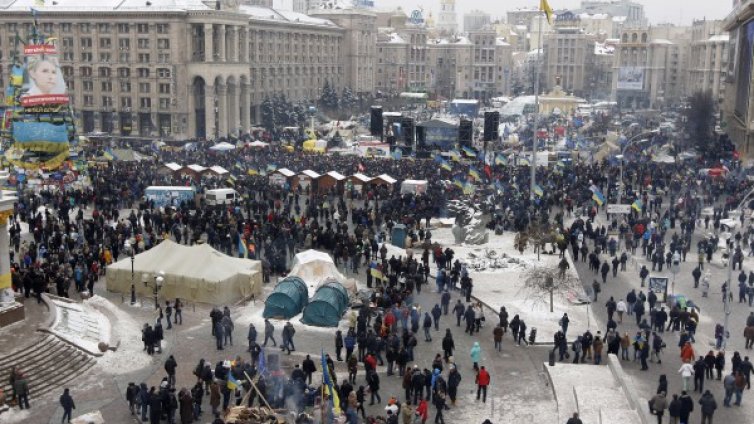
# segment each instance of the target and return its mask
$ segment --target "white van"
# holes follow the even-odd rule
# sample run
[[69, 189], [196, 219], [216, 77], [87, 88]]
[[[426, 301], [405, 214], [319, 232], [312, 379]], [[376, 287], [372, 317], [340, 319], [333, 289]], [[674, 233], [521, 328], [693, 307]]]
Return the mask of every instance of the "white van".
[[238, 199], [238, 194], [235, 189], [226, 188], [221, 189], [211, 189], [206, 191], [205, 196], [205, 200], [208, 205], [213, 206], [215, 205], [232, 204]]

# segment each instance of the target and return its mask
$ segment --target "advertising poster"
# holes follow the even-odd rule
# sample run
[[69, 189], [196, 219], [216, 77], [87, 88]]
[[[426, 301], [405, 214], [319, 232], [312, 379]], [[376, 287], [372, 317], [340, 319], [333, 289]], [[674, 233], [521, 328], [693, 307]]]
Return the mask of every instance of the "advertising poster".
[[622, 90], [643, 90], [644, 71], [641, 67], [620, 67], [618, 74], [617, 89]]
[[658, 277], [650, 276], [648, 280], [649, 282], [649, 290], [659, 295], [663, 295], [663, 300], [664, 302], [667, 298], [668, 281], [669, 281], [668, 277]]

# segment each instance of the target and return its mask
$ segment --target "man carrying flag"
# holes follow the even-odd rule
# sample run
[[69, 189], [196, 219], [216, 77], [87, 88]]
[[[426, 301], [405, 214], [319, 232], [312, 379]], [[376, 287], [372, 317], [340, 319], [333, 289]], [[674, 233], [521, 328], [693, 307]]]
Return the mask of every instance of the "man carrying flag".
[[245, 240], [244, 239], [241, 235], [239, 235], [238, 242], [238, 257], [241, 258], [247, 258], [248, 252], [248, 251]]
[[535, 184], [534, 187], [534, 194], [539, 197], [542, 197], [543, 195], [544, 190], [543, 189], [539, 184]]
[[321, 352], [321, 364], [323, 372], [323, 389], [327, 394], [329, 398], [330, 407], [333, 412], [335, 416], [339, 416], [341, 411], [340, 408], [340, 402], [339, 397], [337, 391], [333, 387], [333, 383], [331, 379], [330, 372], [325, 356], [323, 349]]
[[597, 206], [602, 206], [605, 202], [605, 198], [601, 191], [597, 189], [595, 189], [594, 191], [593, 189], [593, 194], [592, 199], [599, 205]]
[[641, 213], [643, 209], [643, 204], [641, 200], [640, 199], [636, 199], [632, 204], [632, 208], [638, 212]]

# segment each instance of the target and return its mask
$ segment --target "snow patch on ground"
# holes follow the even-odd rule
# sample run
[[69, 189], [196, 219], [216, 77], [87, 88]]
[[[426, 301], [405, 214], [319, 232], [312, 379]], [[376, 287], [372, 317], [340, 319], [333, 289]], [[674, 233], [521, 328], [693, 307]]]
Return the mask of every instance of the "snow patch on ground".
[[29, 422], [30, 410], [21, 410], [16, 408], [12, 408], [5, 412], [0, 415], [0, 422], [5, 424], [20, 423], [24, 423]]
[[152, 358], [143, 351], [143, 343], [141, 339], [141, 325], [134, 320], [127, 312], [123, 311], [104, 297], [96, 295], [84, 302], [106, 310], [117, 319], [112, 328], [112, 341], [120, 340], [120, 345], [116, 351], [108, 351], [101, 357], [97, 358], [97, 367], [110, 374], [123, 374], [151, 366]]

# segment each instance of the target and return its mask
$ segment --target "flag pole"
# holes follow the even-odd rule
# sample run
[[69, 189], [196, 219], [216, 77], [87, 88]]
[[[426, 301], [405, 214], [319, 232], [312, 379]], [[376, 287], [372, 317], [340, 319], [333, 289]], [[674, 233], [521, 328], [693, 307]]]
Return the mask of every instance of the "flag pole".
[[536, 175], [536, 157], [538, 145], [538, 134], [539, 106], [540, 73], [542, 42], [542, 27], [543, 23], [542, 16], [540, 12], [539, 17], [537, 56], [535, 67], [535, 77], [534, 86], [535, 104], [532, 152], [532, 156], [530, 164], [531, 168], [530, 183], [530, 197], [532, 201], [535, 199]]

